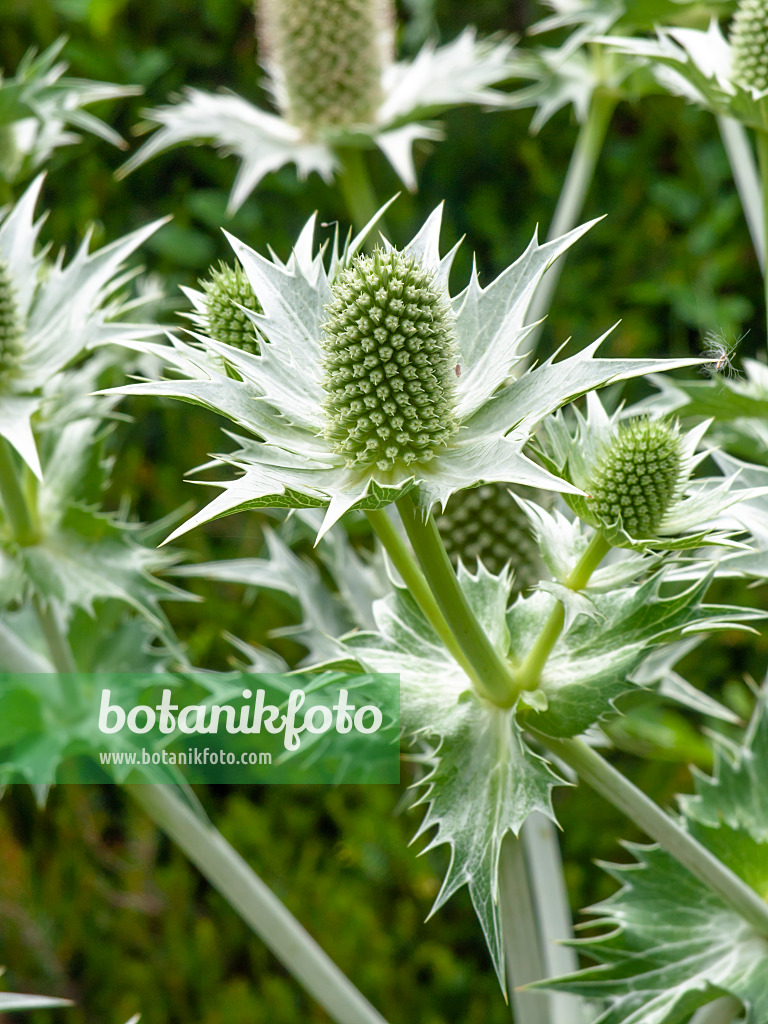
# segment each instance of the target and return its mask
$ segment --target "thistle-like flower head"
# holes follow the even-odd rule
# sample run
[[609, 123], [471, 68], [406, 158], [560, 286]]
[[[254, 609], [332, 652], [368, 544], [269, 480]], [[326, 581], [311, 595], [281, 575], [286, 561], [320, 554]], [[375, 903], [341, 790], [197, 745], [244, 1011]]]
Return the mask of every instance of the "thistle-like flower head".
[[287, 120], [310, 138], [322, 135], [326, 129], [339, 130], [373, 123], [382, 100], [382, 75], [385, 61], [391, 60], [388, 25], [395, 19], [388, 0], [313, 0], [263, 0], [260, 4], [262, 38], [266, 50], [278, 104]]
[[575, 410], [573, 427], [567, 427], [563, 416], [552, 417], [546, 424], [548, 443], [543, 459], [548, 468], [560, 470], [570, 482], [576, 484], [587, 497], [566, 495], [566, 500], [582, 520], [602, 530], [614, 546], [632, 548], [683, 549], [724, 542], [725, 536], [714, 531], [722, 511], [746, 496], [733, 487], [734, 477], [691, 479], [693, 471], [707, 453], [697, 451], [710, 423], [705, 422], [685, 433], [665, 418], [633, 417], [620, 411], [609, 418], [594, 392], [588, 396], [586, 418]]
[[202, 301], [195, 302], [199, 315], [198, 320], [212, 339], [230, 345], [247, 352], [254, 353], [258, 351], [258, 343], [253, 324], [244, 310], [261, 311], [247, 277], [239, 264], [229, 265], [221, 261], [219, 268], [211, 270], [209, 279], [200, 283], [203, 295]]
[[381, 471], [431, 460], [458, 430], [454, 409], [458, 351], [454, 336], [451, 311], [435, 278], [417, 259], [393, 249], [355, 258], [350, 267], [341, 272], [332, 287], [327, 322], [323, 325], [325, 353], [323, 386], [328, 395], [325, 404], [328, 421], [327, 435], [348, 466], [368, 467], [375, 464]]
[[120, 170], [125, 175], [157, 154], [183, 142], [213, 142], [223, 153], [235, 153], [242, 162], [230, 196], [230, 213], [238, 208], [267, 173], [294, 162], [301, 178], [314, 171], [330, 182], [340, 164], [339, 150], [351, 146], [360, 149], [379, 147], [407, 188], [415, 190], [417, 182], [411, 149], [417, 140], [439, 140], [443, 135], [433, 122], [436, 115], [459, 105], [476, 104], [488, 108], [508, 106], [508, 96], [492, 87], [517, 75], [518, 57], [512, 39], [479, 40], [471, 28], [443, 47], [427, 43], [412, 61], [394, 61], [392, 42], [394, 17], [390, 0], [262, 0], [260, 24], [270, 88], [280, 115], [265, 111], [231, 92], [216, 95], [188, 88], [179, 102], [146, 112], [147, 124], [160, 129]]
[[731, 49], [732, 70], [733, 80], [747, 89], [755, 90], [762, 93], [768, 90], [768, 5], [762, 0], [740, 0], [737, 10], [732, 23], [729, 38]]
[[425, 510], [438, 501], [443, 507], [453, 492], [482, 483], [500, 481], [557, 490], [577, 488], [530, 461], [523, 453], [531, 432], [545, 415], [591, 388], [626, 377], [696, 361], [596, 359], [597, 342], [579, 354], [520, 373], [519, 364], [525, 355], [526, 313], [537, 284], [551, 263], [586, 230], [587, 225], [541, 246], [534, 238], [522, 256], [485, 289], [474, 274], [463, 292], [451, 298], [447, 284], [454, 252], [439, 256], [440, 208], [400, 252], [388, 245], [368, 257], [358, 256], [362, 235], [342, 251], [313, 253], [314, 219], [306, 226], [288, 263], [265, 258], [234, 238], [230, 240], [263, 312], [247, 312], [260, 337], [260, 351], [253, 355], [199, 334], [193, 343], [145, 346], [175, 369], [177, 379], [126, 386], [121, 392], [174, 395], [219, 411], [247, 433], [238, 452], [220, 459], [241, 473], [223, 486], [223, 493], [179, 531], [241, 509], [265, 506], [326, 508], [323, 532], [350, 508], [381, 508], [411, 491]]
[[133, 274], [125, 271], [124, 262], [162, 223], [158, 221], [90, 254], [87, 237], [65, 267], [63, 253], [43, 265], [43, 254], [35, 250], [42, 220], [34, 221], [34, 209], [43, 179], [39, 177], [0, 223], [0, 432], [39, 476], [40, 466], [30, 420], [40, 410], [47, 385], [57, 374], [87, 351], [102, 344], [118, 341], [127, 344], [161, 331], [156, 325], [116, 321], [126, 304], [118, 295]]
[[663, 421], [639, 418], [619, 426], [616, 434], [593, 469], [587, 488], [587, 505], [594, 516], [607, 526], [618, 524], [632, 537], [651, 537], [657, 532], [679, 489], [682, 468], [681, 441], [678, 429]]

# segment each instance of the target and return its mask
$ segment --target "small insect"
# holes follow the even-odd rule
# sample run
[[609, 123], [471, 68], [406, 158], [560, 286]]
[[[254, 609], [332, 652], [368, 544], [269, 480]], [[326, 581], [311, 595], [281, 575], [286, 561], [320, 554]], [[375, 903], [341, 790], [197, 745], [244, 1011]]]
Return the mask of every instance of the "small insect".
[[712, 379], [718, 377], [729, 378], [738, 377], [739, 373], [733, 365], [733, 358], [739, 345], [746, 335], [746, 333], [738, 338], [730, 337], [723, 329], [709, 330], [704, 337], [704, 345], [702, 354], [707, 361], [701, 368], [701, 372]]
[[461, 375], [461, 365], [457, 363], [455, 367], [455, 374], [458, 379]]

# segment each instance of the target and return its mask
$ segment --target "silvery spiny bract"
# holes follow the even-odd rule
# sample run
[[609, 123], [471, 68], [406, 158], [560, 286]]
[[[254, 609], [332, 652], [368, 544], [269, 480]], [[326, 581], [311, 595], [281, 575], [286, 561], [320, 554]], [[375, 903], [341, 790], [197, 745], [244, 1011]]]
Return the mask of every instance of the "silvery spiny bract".
[[443, 135], [432, 119], [452, 107], [469, 104], [490, 108], [507, 106], [507, 95], [491, 87], [516, 75], [517, 56], [511, 39], [479, 40], [470, 28], [446, 45], [426, 44], [411, 62], [393, 60], [390, 32], [395, 17], [391, 0], [267, 0], [263, 12], [268, 82], [280, 114], [271, 113], [232, 93], [212, 94], [190, 87], [176, 103], [146, 112], [147, 126], [160, 128], [120, 171], [126, 174], [163, 151], [183, 142], [211, 142], [227, 153], [235, 153], [242, 162], [230, 196], [230, 213], [239, 208], [265, 175], [293, 162], [301, 179], [314, 171], [330, 182], [340, 166], [340, 148], [379, 148], [408, 189], [417, 188], [412, 149], [416, 140], [439, 140]]
[[768, 59], [764, 50], [767, 32], [765, 6], [762, 0], [742, 0], [734, 20], [729, 40], [725, 38], [716, 19], [712, 19], [706, 31], [692, 28], [660, 27], [656, 29], [657, 39], [610, 36], [610, 45], [620, 52], [639, 58], [647, 62], [661, 86], [719, 114], [727, 114], [753, 128], [764, 130], [766, 125], [765, 95], [768, 88]]
[[303, 130], [307, 137], [319, 136], [327, 129], [343, 129], [372, 123], [382, 99], [382, 72], [385, 63], [391, 61], [393, 11], [386, 0], [292, 0], [260, 0], [258, 7], [262, 39], [272, 73], [278, 105], [290, 122]]
[[[555, 490], [576, 488], [530, 461], [522, 452], [535, 426], [552, 411], [589, 390], [614, 381], [695, 361], [596, 359], [601, 339], [573, 356], [520, 373], [518, 366], [525, 353], [526, 312], [536, 287], [547, 268], [589, 225], [540, 246], [535, 237], [521, 257], [485, 289], [474, 272], [465, 290], [451, 298], [446, 285], [455, 250], [439, 256], [440, 207], [409, 244], [397, 253], [388, 245], [375, 257], [358, 257], [362, 235], [341, 255], [335, 243], [326, 269], [323, 251], [313, 254], [314, 219], [306, 226], [288, 263], [266, 259], [235, 238], [230, 239], [264, 313], [248, 313], [260, 336], [260, 353], [251, 354], [198, 334], [191, 344], [176, 339], [172, 346], [144, 345], [186, 378], [126, 386], [121, 393], [174, 395], [218, 411], [249, 432], [238, 451], [218, 460], [240, 472], [236, 479], [222, 483], [223, 493], [177, 532], [244, 508], [269, 507], [327, 507], [323, 531], [351, 508], [381, 508], [412, 490], [424, 508], [445, 503], [453, 492], [482, 482], [503, 481]], [[389, 290], [403, 284], [403, 299]]]
[[546, 421], [548, 445], [542, 459], [549, 468], [560, 472], [587, 496], [567, 495], [566, 500], [582, 520], [602, 530], [612, 545], [622, 547], [673, 549], [700, 547], [706, 538], [706, 543], [724, 543], [723, 534], [714, 532], [723, 511], [748, 496], [748, 492], [734, 488], [735, 477], [690, 479], [694, 469], [708, 454], [697, 450], [710, 424], [705, 422], [685, 433], [666, 420], [641, 416], [633, 419], [621, 410], [609, 418], [596, 393], [587, 397], [587, 417], [573, 409], [574, 425], [571, 429], [560, 414]]
[[44, 253], [35, 251], [42, 220], [34, 221], [34, 209], [43, 181], [42, 175], [32, 184], [0, 223], [0, 436], [6, 439], [39, 477], [41, 468], [30, 421], [43, 407], [46, 387], [62, 370], [88, 350], [113, 341], [127, 344], [162, 332], [157, 326], [135, 322], [120, 322], [116, 319], [127, 306], [119, 292], [134, 275], [125, 271], [124, 262], [163, 222], [155, 222], [89, 254], [89, 235], [65, 266], [63, 252], [52, 262], [44, 262]]
[[194, 318], [213, 339], [252, 353], [258, 352], [258, 342], [253, 325], [244, 310], [259, 311], [259, 306], [249, 282], [239, 264], [229, 265], [221, 262], [219, 267], [211, 270], [209, 280], [201, 281], [202, 297], [191, 289], [184, 289], [195, 305], [198, 314]]

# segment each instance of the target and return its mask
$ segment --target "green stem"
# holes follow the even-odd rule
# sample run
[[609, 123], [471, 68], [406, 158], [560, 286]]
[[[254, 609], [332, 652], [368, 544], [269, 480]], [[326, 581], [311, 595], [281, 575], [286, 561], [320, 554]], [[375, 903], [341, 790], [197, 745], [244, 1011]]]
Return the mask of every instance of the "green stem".
[[[531, 649], [516, 673], [516, 678], [521, 689], [533, 690], [538, 687], [542, 670], [563, 629], [565, 619], [564, 606], [558, 601]], [[564, 582], [565, 586], [574, 591], [582, 590], [587, 584], [591, 576], [611, 547], [600, 531], [596, 531], [586, 549], [576, 565]]]
[[[585, 121], [581, 125], [547, 238], [551, 240], [565, 234], [575, 226], [581, 215], [586, 197], [592, 181], [596, 165], [616, 102], [616, 96], [610, 92], [597, 88], [592, 96]], [[547, 271], [538, 287], [532, 300], [527, 317], [527, 323], [535, 323], [547, 314], [564, 262], [563, 256]], [[535, 329], [528, 337], [529, 347], [533, 348], [539, 330]]]
[[466, 660], [474, 670], [473, 674], [484, 696], [501, 707], [509, 707], [514, 703], [519, 691], [510, 668], [493, 646], [469, 605], [466, 597], [461, 589], [431, 514], [425, 520], [421, 510], [416, 507], [409, 494], [396, 503], [415, 554], [438, 606]]
[[367, 510], [366, 515], [368, 520], [410, 593], [446, 648], [477, 685], [479, 684], [473, 669], [454, 637], [423, 575], [397, 530], [392, 520], [385, 510]]
[[749, 886], [594, 750], [580, 739], [554, 739], [535, 730], [530, 730], [548, 750], [575, 770], [579, 777], [629, 818], [762, 935], [768, 937], [768, 904]]
[[227, 901], [252, 930], [262, 939], [275, 955], [338, 1024], [386, 1024], [385, 1020], [358, 990], [247, 863], [214, 827], [194, 813], [171, 787], [159, 785], [127, 785], [126, 789], [154, 822], [185, 854], [209, 882]]
[[[756, 141], [762, 189], [762, 204], [764, 237], [768, 240], [768, 130], [756, 130]], [[766, 322], [768, 327], [768, 266], [766, 266], [763, 273], [764, 285], [764, 299]]]
[[0, 495], [14, 539], [20, 546], [28, 546], [36, 543], [38, 539], [37, 534], [21, 484], [15, 454], [9, 442], [0, 436]]
[[39, 595], [35, 595], [34, 600], [35, 611], [50, 654], [52, 663], [57, 672], [62, 675], [62, 687], [65, 698], [69, 701], [77, 698], [77, 692], [70, 677], [77, 672], [77, 667], [67, 639], [60, 627], [51, 606], [43, 601]]
[[[337, 176], [340, 189], [352, 223], [357, 231], [362, 231], [380, 209], [370, 178], [366, 164], [364, 150], [357, 148], [347, 147], [336, 151], [340, 162], [340, 169]], [[383, 219], [378, 220], [377, 229], [388, 237], [390, 237]]]
[[761, 270], [765, 274], [766, 262], [766, 235], [763, 217], [763, 208], [760, 177], [755, 162], [755, 157], [745, 127], [736, 119], [718, 114], [717, 120], [723, 144], [727, 154], [734, 180]]

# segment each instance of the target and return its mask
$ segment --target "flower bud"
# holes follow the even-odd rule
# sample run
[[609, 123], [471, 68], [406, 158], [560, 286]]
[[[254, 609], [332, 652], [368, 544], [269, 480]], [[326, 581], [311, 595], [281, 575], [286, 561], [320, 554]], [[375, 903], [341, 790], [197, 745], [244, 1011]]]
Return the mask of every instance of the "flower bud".
[[633, 538], [650, 538], [656, 533], [678, 490], [681, 476], [681, 441], [677, 429], [662, 421], [639, 419], [620, 427], [617, 435], [601, 456], [585, 489], [589, 495], [588, 508], [600, 522], [606, 525], [617, 524]]
[[499, 574], [508, 563], [514, 571], [514, 590], [519, 591], [533, 586], [541, 576], [541, 559], [527, 518], [508, 490], [508, 484], [494, 483], [458, 492], [450, 498], [443, 513], [437, 517], [436, 523], [445, 547], [454, 565], [460, 560], [473, 572], [480, 561], [492, 573]]
[[23, 333], [23, 328], [16, 300], [16, 292], [9, 267], [4, 261], [0, 260], [0, 382], [12, 374], [22, 353]]
[[336, 130], [372, 123], [382, 99], [381, 82], [392, 15], [390, 0], [261, 0], [261, 28], [269, 62], [274, 69], [279, 100], [286, 118], [311, 138], [327, 129]]
[[364, 467], [375, 465], [382, 471], [430, 460], [458, 429], [454, 409], [457, 356], [452, 314], [432, 274], [413, 257], [394, 250], [387, 252], [377, 250], [372, 256], [359, 256], [340, 274], [332, 288], [332, 302], [327, 306], [328, 320], [324, 325], [326, 413], [329, 423], [327, 435], [349, 466]]
[[756, 90], [762, 92], [768, 90], [768, 6], [764, 0], [741, 0], [738, 6], [731, 25], [730, 36], [732, 71], [733, 80], [744, 88]]
[[259, 352], [259, 345], [253, 324], [241, 307], [260, 312], [261, 308], [246, 275], [238, 263], [231, 267], [221, 261], [219, 268], [211, 271], [210, 280], [199, 282], [205, 295], [208, 332], [213, 339], [253, 354]]

